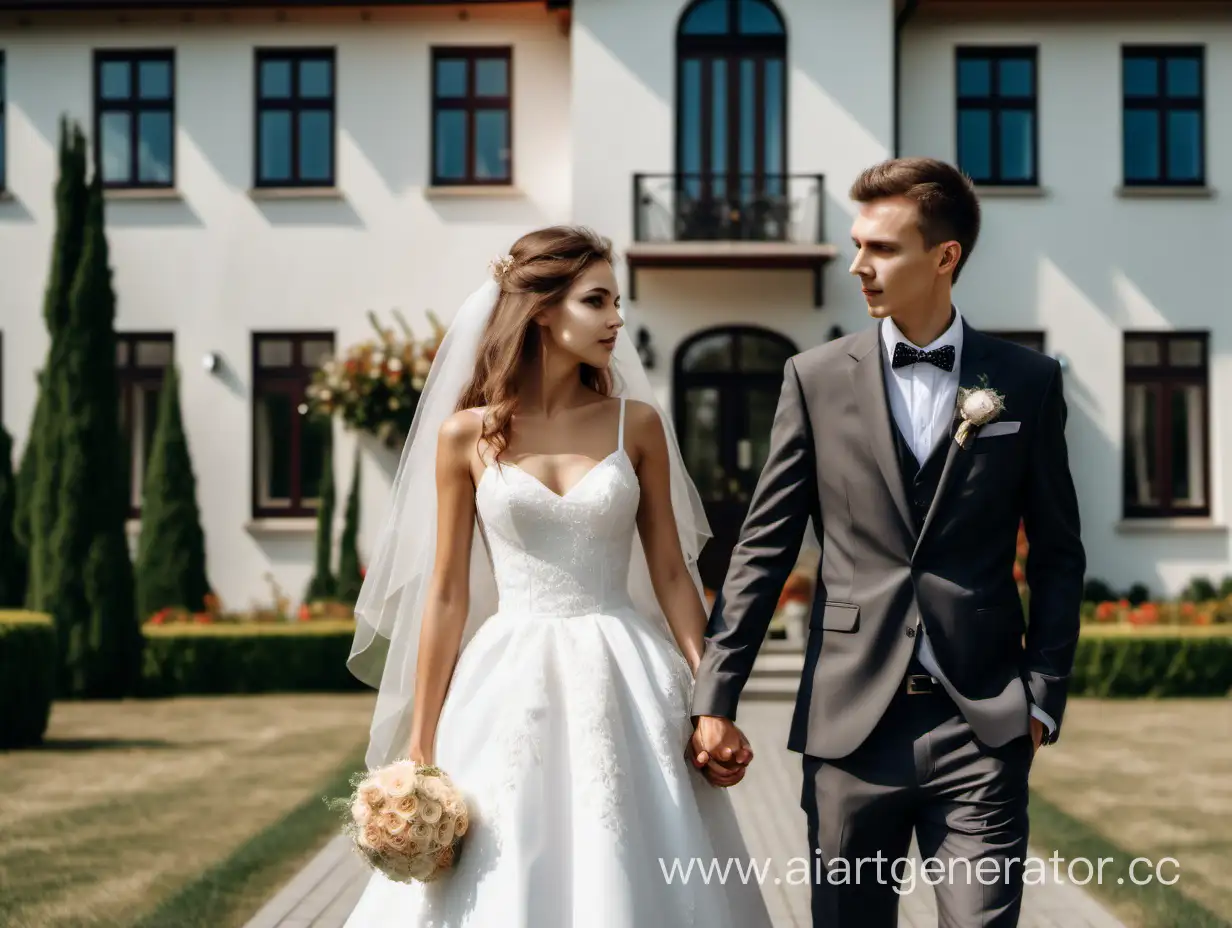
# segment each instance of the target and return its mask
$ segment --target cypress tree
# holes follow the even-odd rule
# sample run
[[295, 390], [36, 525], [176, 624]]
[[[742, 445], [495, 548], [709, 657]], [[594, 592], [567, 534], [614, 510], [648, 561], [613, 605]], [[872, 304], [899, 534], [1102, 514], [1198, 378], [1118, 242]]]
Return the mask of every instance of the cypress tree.
[[143, 492], [140, 536], [135, 574], [138, 616], [143, 621], [163, 607], [176, 606], [195, 612], [202, 611], [209, 586], [206, 569], [204, 537], [196, 498], [196, 483], [181, 414], [178, 371], [172, 364], [166, 370]]
[[314, 573], [307, 586], [304, 596], [305, 601], [333, 598], [336, 592], [336, 580], [332, 573], [332, 528], [335, 505], [335, 494], [332, 459], [332, 429], [327, 421], [325, 430], [324, 457], [319, 493], [320, 505], [318, 513]]
[[0, 608], [16, 608], [21, 606], [24, 598], [25, 576], [24, 552], [19, 549], [15, 533], [16, 488], [12, 464], [12, 438], [0, 424]]
[[66, 411], [62, 431], [63, 457], [55, 526], [51, 540], [53, 554], [48, 600], [58, 627], [68, 628], [66, 695], [114, 699], [134, 692], [139, 667], [142, 638], [135, 611], [133, 577], [124, 525], [127, 513], [116, 374], [115, 301], [105, 233], [101, 177], [96, 170], [90, 189], [81, 260], [73, 280], [59, 408]]
[[[40, 383], [40, 394], [30, 441], [35, 443], [33, 474], [22, 476], [33, 484], [28, 503], [28, 514], [22, 516], [22, 530], [28, 522], [30, 606], [47, 610], [50, 579], [58, 552], [51, 547], [51, 538], [56, 522], [63, 450], [60, 434], [67, 415], [60, 404], [65, 368], [65, 344], [70, 315], [70, 291], [81, 256], [88, 191], [86, 184], [86, 144], [84, 134], [76, 123], [71, 126], [62, 118], [60, 124], [59, 176], [55, 193], [57, 224], [54, 236], [50, 272], [44, 300], [44, 321], [51, 340]], [[67, 629], [58, 629], [62, 657], [68, 640]]]
[[362, 579], [357, 545], [359, 526], [359, 503], [361, 480], [359, 445], [356, 443], [351, 483], [345, 512], [343, 533], [340, 542], [340, 552], [337, 585], [337, 598], [341, 601], [352, 605], [357, 601], [362, 584]]
[[43, 410], [46, 404], [46, 391], [42, 388], [43, 376], [41, 371], [37, 379], [39, 384], [35, 409], [16, 479], [16, 495], [13, 527], [15, 546], [14, 555], [19, 561], [22, 570], [23, 604], [27, 609], [35, 608], [34, 596], [33, 571], [31, 560], [33, 503], [37, 470], [39, 445], [38, 436], [44, 426]]

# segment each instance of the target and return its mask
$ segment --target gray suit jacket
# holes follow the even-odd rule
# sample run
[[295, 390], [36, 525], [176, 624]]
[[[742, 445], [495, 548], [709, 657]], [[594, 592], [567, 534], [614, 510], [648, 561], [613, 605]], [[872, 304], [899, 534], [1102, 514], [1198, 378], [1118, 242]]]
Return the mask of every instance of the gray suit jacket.
[[[1006, 399], [999, 423], [1020, 422], [1018, 431], [979, 438], [962, 448], [951, 439], [936, 494], [919, 533], [915, 528], [893, 439], [878, 329], [873, 327], [800, 353], [787, 362], [768, 455], [710, 621], [693, 699], [692, 714], [736, 718], [737, 704], [811, 516], [822, 549], [803, 672], [787, 747], [813, 756], [837, 758], [856, 750], [877, 723], [903, 679], [916, 644], [915, 625], [921, 621], [944, 676], [943, 683], [980, 740], [995, 747], [1029, 731], [1029, 699], [1058, 722], [1051, 741], [1059, 737], [1077, 639], [1085, 559], [1064, 431], [1067, 416], [1059, 364], [1045, 355], [981, 333], [965, 323], [959, 384], [976, 387], [981, 373]], [[1031, 594], [1026, 627], [1013, 574], [1019, 518], [1024, 520], [1030, 544], [1027, 573]]]

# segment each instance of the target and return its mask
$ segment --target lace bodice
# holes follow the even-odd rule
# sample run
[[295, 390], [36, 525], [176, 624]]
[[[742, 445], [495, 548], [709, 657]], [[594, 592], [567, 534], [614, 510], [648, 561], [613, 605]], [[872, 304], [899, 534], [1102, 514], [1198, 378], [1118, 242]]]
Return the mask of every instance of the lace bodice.
[[489, 464], [477, 486], [476, 505], [492, 558], [501, 611], [570, 617], [630, 606], [627, 584], [640, 488], [623, 443], [625, 404], [621, 401], [617, 449], [596, 465], [561, 496], [529, 473], [511, 464]]

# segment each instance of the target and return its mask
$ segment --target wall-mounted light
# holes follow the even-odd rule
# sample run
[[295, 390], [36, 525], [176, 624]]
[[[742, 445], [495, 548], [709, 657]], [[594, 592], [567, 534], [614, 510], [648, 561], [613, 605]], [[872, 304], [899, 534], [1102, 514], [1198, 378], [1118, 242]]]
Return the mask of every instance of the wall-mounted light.
[[1070, 366], [1070, 362], [1067, 356], [1061, 353], [1056, 353], [1054, 357], [1063, 373], [1068, 370]]
[[638, 328], [635, 338], [635, 343], [638, 356], [642, 363], [645, 369], [650, 370], [654, 369], [655, 363], [655, 352], [651, 344], [651, 334], [644, 326]]
[[202, 365], [205, 371], [209, 373], [216, 373], [220, 364], [220, 358], [217, 352], [213, 351], [209, 351], [202, 357]]

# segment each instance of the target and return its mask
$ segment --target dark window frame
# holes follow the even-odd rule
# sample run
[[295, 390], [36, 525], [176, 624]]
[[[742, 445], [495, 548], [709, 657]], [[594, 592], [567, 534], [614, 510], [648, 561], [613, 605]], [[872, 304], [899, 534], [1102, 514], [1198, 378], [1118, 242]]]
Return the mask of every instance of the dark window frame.
[[[984, 333], [1042, 353], [1046, 353], [1046, 330], [1030, 329], [1012, 330], [1008, 329], [984, 329]], [[1037, 342], [1039, 347], [1035, 347]]]
[[[1122, 458], [1122, 514], [1125, 519], [1188, 517], [1209, 517], [1211, 513], [1212, 452], [1211, 445], [1210, 332], [1203, 330], [1181, 330], [1162, 332], [1124, 332], [1122, 361], [1123, 375]], [[1203, 506], [1178, 506], [1173, 503], [1171, 494], [1172, 456], [1171, 430], [1172, 422], [1171, 396], [1176, 387], [1200, 386], [1202, 399], [1201, 426], [1203, 434]], [[1124, 476], [1129, 452], [1129, 388], [1133, 385], [1147, 385], [1159, 388], [1159, 408], [1154, 439], [1156, 474], [1160, 502], [1156, 505], [1145, 505], [1131, 502], [1129, 485]], [[1202, 362], [1199, 366], [1172, 366], [1168, 360], [1168, 342], [1199, 340], [1203, 345]], [[1132, 342], [1157, 343], [1161, 361], [1158, 366], [1130, 366], [1127, 362], [1128, 349]]]
[[[175, 339], [173, 331], [128, 331], [116, 332], [116, 345], [127, 344], [127, 362], [121, 366], [117, 360], [117, 386], [121, 407], [120, 425], [126, 457], [127, 472], [126, 481], [133, 477], [135, 466], [131, 455], [136, 437], [134, 433], [135, 418], [134, 397], [138, 388], [153, 388], [160, 392], [165, 379], [166, 367], [148, 366], [138, 366], [136, 359], [136, 345], [141, 342], [167, 343], [170, 347], [170, 364], [175, 364]], [[140, 519], [144, 488], [129, 485], [128, 519]], [[146, 424], [152, 429], [157, 427], [157, 422]], [[140, 473], [145, 477], [144, 461]], [[147, 439], [152, 439], [152, 430]]]
[[[1122, 185], [1128, 187], [1206, 187], [1208, 166], [1207, 151], [1207, 124], [1206, 107], [1207, 91], [1205, 46], [1189, 44], [1168, 45], [1126, 44], [1121, 46], [1121, 115]], [[1159, 176], [1153, 179], [1129, 179], [1126, 172], [1128, 151], [1125, 138], [1126, 114], [1132, 110], [1155, 112], [1158, 116], [1157, 129], [1159, 144]], [[1168, 161], [1169, 145], [1165, 117], [1171, 111], [1197, 112], [1199, 133], [1198, 144], [1199, 171], [1196, 179], [1175, 179], [1168, 176]], [[1164, 84], [1166, 77], [1163, 62], [1168, 58], [1194, 58], [1198, 66], [1198, 93], [1196, 97], [1169, 97]], [[1147, 58], [1157, 61], [1160, 85], [1155, 97], [1127, 96], [1125, 84], [1125, 64], [1132, 58]]]
[[[302, 468], [304, 414], [295, 412], [291, 421], [290, 463], [290, 481], [288, 505], [282, 506], [262, 505], [260, 500], [259, 445], [259, 424], [258, 405], [267, 392], [284, 393], [292, 397], [294, 410], [306, 402], [306, 388], [311, 381], [314, 367], [303, 364], [303, 347], [305, 342], [327, 340], [336, 347], [336, 333], [332, 330], [296, 330], [292, 331], [263, 330], [252, 332], [250, 341], [252, 386], [250, 408], [251, 429], [250, 480], [250, 507], [253, 518], [316, 518], [318, 505], [303, 502], [314, 497], [315, 487], [306, 495], [301, 484]], [[260, 364], [260, 345], [266, 341], [288, 341], [292, 343], [291, 365], [284, 368], [262, 368]]]
[[[965, 111], [981, 110], [990, 112], [990, 134], [989, 144], [991, 175], [985, 179], [972, 178], [977, 186], [1035, 187], [1040, 185], [1039, 145], [1040, 127], [1038, 45], [1005, 46], [964, 45], [955, 47], [954, 65], [955, 95], [955, 161], [961, 169], [961, 114]], [[1001, 143], [1001, 115], [1007, 111], [1029, 112], [1031, 116], [1031, 174], [1026, 178], [1004, 177]], [[1006, 97], [1000, 93], [999, 63], [1006, 60], [1025, 60], [1030, 62], [1031, 84], [1029, 96]], [[963, 60], [987, 60], [991, 62], [989, 95], [964, 95], [961, 91], [959, 73]]]
[[7, 191], [7, 171], [8, 165], [7, 158], [8, 136], [7, 111], [7, 80], [8, 76], [6, 56], [4, 49], [0, 49], [0, 193]]
[[[103, 180], [103, 187], [110, 189], [173, 189], [176, 181], [176, 51], [172, 48], [106, 48], [93, 50], [93, 152], [95, 169], [101, 173], [103, 164], [102, 117], [104, 112], [124, 112], [130, 114], [129, 141], [129, 174], [126, 180]], [[143, 112], [167, 112], [170, 120], [169, 178], [165, 181], [141, 181], [138, 175], [140, 140], [140, 128], [138, 116]], [[164, 61], [169, 67], [169, 92], [166, 100], [142, 100], [138, 95], [137, 65], [144, 61]], [[112, 62], [121, 62], [129, 64], [131, 96], [125, 101], [107, 100], [103, 99], [101, 74], [103, 65]]]
[[[482, 186], [507, 187], [512, 185], [516, 170], [515, 153], [513, 50], [512, 46], [455, 46], [439, 45], [431, 48], [430, 153], [431, 185], [435, 187], [462, 186]], [[476, 153], [475, 115], [478, 110], [497, 110], [503, 108], [506, 114], [508, 157], [508, 172], [505, 178], [481, 178], [476, 175]], [[437, 117], [441, 111], [461, 111], [467, 115], [466, 170], [462, 178], [441, 176], [438, 160]], [[467, 95], [463, 97], [440, 97], [438, 90], [438, 62], [443, 59], [465, 59], [467, 63]], [[506, 65], [506, 95], [479, 95], [475, 92], [476, 62], [481, 59], [503, 59]]]
[[[337, 93], [338, 70], [336, 48], [332, 46], [304, 47], [274, 47], [257, 47], [254, 56], [253, 112], [254, 124], [253, 153], [253, 183], [255, 188], [302, 188], [307, 189], [336, 187], [338, 150]], [[327, 111], [330, 115], [329, 168], [326, 179], [306, 179], [300, 178], [300, 115], [306, 111]], [[285, 179], [265, 179], [262, 175], [262, 149], [261, 116], [267, 111], [288, 111], [291, 116], [290, 147], [290, 177]], [[330, 87], [328, 97], [303, 99], [299, 94], [299, 63], [306, 60], [328, 60], [330, 64]], [[280, 60], [291, 61], [291, 87], [287, 98], [263, 98], [261, 90], [261, 73], [263, 62]]]

